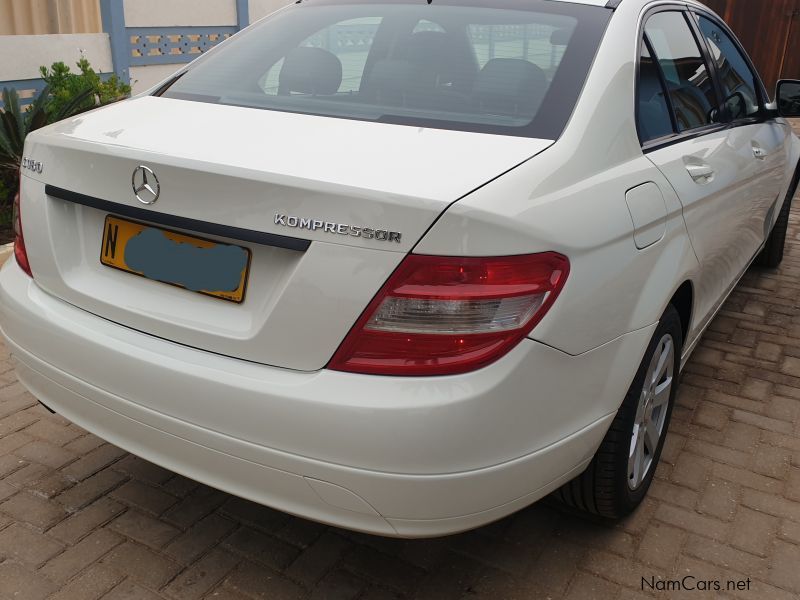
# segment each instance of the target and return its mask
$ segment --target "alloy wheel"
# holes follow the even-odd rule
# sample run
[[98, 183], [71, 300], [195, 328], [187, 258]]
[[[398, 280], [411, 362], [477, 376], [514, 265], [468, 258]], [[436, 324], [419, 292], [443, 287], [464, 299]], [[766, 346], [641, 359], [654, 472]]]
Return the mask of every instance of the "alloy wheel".
[[636, 412], [630, 446], [628, 465], [628, 484], [631, 491], [639, 488], [654, 465], [654, 458], [664, 430], [674, 378], [675, 346], [672, 335], [666, 333], [658, 343], [645, 377]]

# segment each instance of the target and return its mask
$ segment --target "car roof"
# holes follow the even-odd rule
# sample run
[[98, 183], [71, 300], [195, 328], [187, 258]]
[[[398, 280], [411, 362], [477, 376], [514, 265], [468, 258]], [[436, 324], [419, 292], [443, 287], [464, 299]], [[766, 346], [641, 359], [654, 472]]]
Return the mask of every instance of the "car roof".
[[[576, 4], [581, 4], [597, 6], [606, 6], [609, 2], [609, 0], [552, 0], [554, 1], [571, 3]], [[614, 0], [615, 4], [619, 0]]]
[[[615, 8], [621, 5], [635, 4], [643, 7], [659, 0], [551, 0], [551, 1], [568, 3]], [[694, 7], [702, 8], [712, 12], [710, 8], [698, 0], [675, 0], [679, 4], [685, 4]]]

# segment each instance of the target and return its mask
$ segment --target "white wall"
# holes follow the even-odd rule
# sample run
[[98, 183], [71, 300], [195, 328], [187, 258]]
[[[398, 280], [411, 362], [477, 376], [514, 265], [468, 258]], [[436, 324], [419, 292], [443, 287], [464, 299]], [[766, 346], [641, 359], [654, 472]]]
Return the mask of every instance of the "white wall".
[[162, 81], [168, 78], [184, 65], [181, 64], [166, 64], [162, 65], [135, 66], [130, 68], [131, 83], [133, 94], [137, 94], [145, 91], [153, 87]]
[[238, 21], [235, 0], [125, 0], [124, 5], [125, 20], [128, 27], [148, 27], [185, 26], [226, 26], [237, 25]]
[[251, 23], [287, 5], [293, 3], [293, 0], [249, 0], [250, 20]]
[[[235, 0], [171, 0], [167, 2], [160, 0], [125, 0], [126, 24], [130, 27], [150, 26], [235, 25], [237, 20]], [[144, 92], [170, 76], [183, 65], [156, 65], [140, 67], [132, 67], [130, 71], [134, 94]], [[250, 22], [254, 22], [291, 3], [295, 0], [249, 0]]]
[[108, 34], [55, 34], [53, 35], [12, 35], [0, 36], [0, 74], [0, 81], [11, 81], [27, 79], [38, 79], [40, 66], [49, 66], [60, 60], [70, 66], [73, 72], [77, 71], [75, 64], [83, 54], [98, 73], [111, 72], [113, 69]]

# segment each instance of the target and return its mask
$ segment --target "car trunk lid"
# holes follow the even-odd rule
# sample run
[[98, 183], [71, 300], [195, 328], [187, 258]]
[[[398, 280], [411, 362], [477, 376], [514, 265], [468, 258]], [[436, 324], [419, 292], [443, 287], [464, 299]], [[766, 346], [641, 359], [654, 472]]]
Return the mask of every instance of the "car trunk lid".
[[[44, 164], [43, 172], [25, 180], [23, 206], [28, 250], [37, 283], [50, 293], [101, 317], [175, 342], [252, 361], [300, 370], [322, 369], [366, 305], [402, 259], [450, 204], [551, 145], [550, 141], [359, 122], [143, 96], [62, 122], [30, 136], [26, 155]], [[106, 218], [110, 214], [249, 249], [251, 260], [246, 298], [239, 304], [198, 294], [109, 268], [99, 262]], [[134, 172], [143, 165], [152, 171], [161, 191], [156, 202], [146, 206], [134, 195]]]

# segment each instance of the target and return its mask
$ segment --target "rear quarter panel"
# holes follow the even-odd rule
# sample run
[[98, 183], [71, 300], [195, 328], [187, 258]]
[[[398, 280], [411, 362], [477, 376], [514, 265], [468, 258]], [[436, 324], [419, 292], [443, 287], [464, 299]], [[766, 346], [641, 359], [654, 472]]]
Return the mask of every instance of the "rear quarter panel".
[[[485, 256], [557, 251], [569, 256], [572, 274], [556, 303], [530, 337], [576, 356], [620, 336], [656, 323], [678, 286], [697, 275], [698, 262], [688, 239], [678, 196], [663, 176], [642, 153], [635, 125], [634, 82], [637, 51], [636, 32], [642, 2], [623, 3], [611, 21], [571, 121], [561, 138], [549, 149], [455, 204], [438, 220], [414, 251], [423, 254]], [[666, 232], [661, 241], [641, 251], [635, 246], [633, 221], [625, 201], [626, 191], [647, 182], [654, 182], [663, 193], [667, 208]]]

